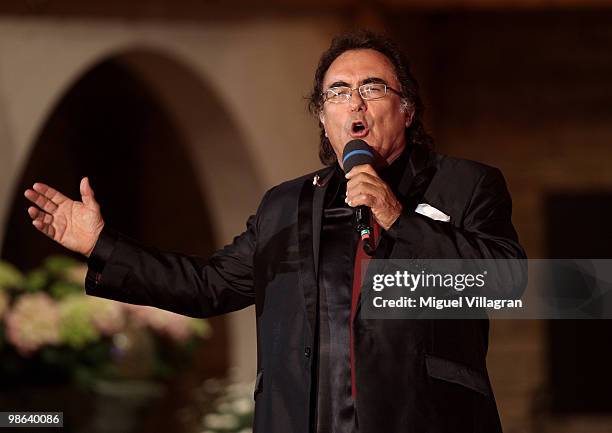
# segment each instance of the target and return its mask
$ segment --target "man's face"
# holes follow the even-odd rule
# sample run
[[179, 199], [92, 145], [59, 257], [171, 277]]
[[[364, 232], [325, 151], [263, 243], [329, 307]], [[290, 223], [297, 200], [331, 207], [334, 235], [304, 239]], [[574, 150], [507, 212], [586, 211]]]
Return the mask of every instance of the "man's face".
[[[320, 118], [340, 164], [344, 147], [348, 142], [356, 138], [363, 139], [389, 164], [400, 155], [406, 145], [404, 133], [406, 127], [412, 122], [413, 110], [410, 106], [403, 108], [400, 96], [388, 89], [386, 96], [380, 99], [364, 101], [357, 90], [354, 90], [349, 101], [340, 103], [325, 102], [320, 113]], [[390, 60], [380, 52], [370, 49], [348, 50], [334, 60], [326, 72], [323, 82], [323, 92], [331, 87], [346, 86], [355, 89], [361, 85], [371, 82], [383, 83], [399, 92], [400, 86]], [[360, 121], [363, 125], [357, 126]]]

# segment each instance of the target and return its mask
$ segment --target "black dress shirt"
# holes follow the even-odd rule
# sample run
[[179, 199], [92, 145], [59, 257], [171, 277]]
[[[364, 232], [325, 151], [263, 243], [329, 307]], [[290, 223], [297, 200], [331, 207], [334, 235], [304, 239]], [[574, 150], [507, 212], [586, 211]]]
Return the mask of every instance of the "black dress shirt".
[[[317, 384], [316, 433], [356, 433], [358, 429], [351, 389], [349, 331], [351, 308], [354, 262], [359, 236], [353, 225], [354, 210], [345, 203], [347, 181], [341, 168], [337, 165], [326, 192], [323, 212], [320, 251], [318, 330]], [[380, 176], [394, 189], [399, 182], [408, 159], [405, 152], [390, 165], [380, 171]]]

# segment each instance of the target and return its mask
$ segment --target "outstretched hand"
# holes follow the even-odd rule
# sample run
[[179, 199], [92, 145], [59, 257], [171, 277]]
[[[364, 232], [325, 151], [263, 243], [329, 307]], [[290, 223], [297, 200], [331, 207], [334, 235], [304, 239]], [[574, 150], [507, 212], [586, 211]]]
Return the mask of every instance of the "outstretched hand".
[[82, 178], [80, 185], [81, 202], [72, 200], [53, 188], [43, 183], [35, 183], [31, 189], [27, 189], [24, 194], [26, 198], [36, 205], [28, 207], [28, 212], [32, 220], [32, 224], [40, 231], [66, 248], [89, 257], [104, 226], [99, 204], [95, 200], [93, 190], [90, 185], [88, 178]]

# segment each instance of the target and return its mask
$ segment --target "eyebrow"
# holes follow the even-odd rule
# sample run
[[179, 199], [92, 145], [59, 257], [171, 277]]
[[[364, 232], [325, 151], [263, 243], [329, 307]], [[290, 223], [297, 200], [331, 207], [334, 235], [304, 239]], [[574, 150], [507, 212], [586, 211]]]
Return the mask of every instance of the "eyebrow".
[[384, 79], [377, 77], [369, 77], [363, 80], [362, 80], [361, 84], [376, 83], [384, 84], [388, 85], [388, 83]]
[[[360, 81], [360, 85], [372, 83], [379, 83], [388, 85], [388, 83], [384, 79], [377, 77], [369, 77]], [[349, 83], [348, 83], [344, 81], [336, 81], [331, 84], [330, 84], [328, 88], [337, 87], [350, 87]]]

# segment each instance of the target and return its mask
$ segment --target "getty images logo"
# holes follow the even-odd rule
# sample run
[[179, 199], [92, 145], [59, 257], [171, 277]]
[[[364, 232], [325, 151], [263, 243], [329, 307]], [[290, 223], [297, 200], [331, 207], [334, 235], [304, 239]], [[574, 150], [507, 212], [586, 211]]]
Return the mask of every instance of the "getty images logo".
[[450, 273], [426, 273], [424, 270], [419, 273], [412, 273], [408, 271], [397, 271], [393, 274], [375, 274], [373, 277], [373, 290], [378, 291], [391, 287], [399, 287], [408, 289], [412, 292], [420, 287], [431, 288], [452, 288], [457, 291], [461, 292], [467, 288], [480, 288], [484, 286], [487, 272], [486, 270], [480, 273], [460, 273], [456, 274]]

